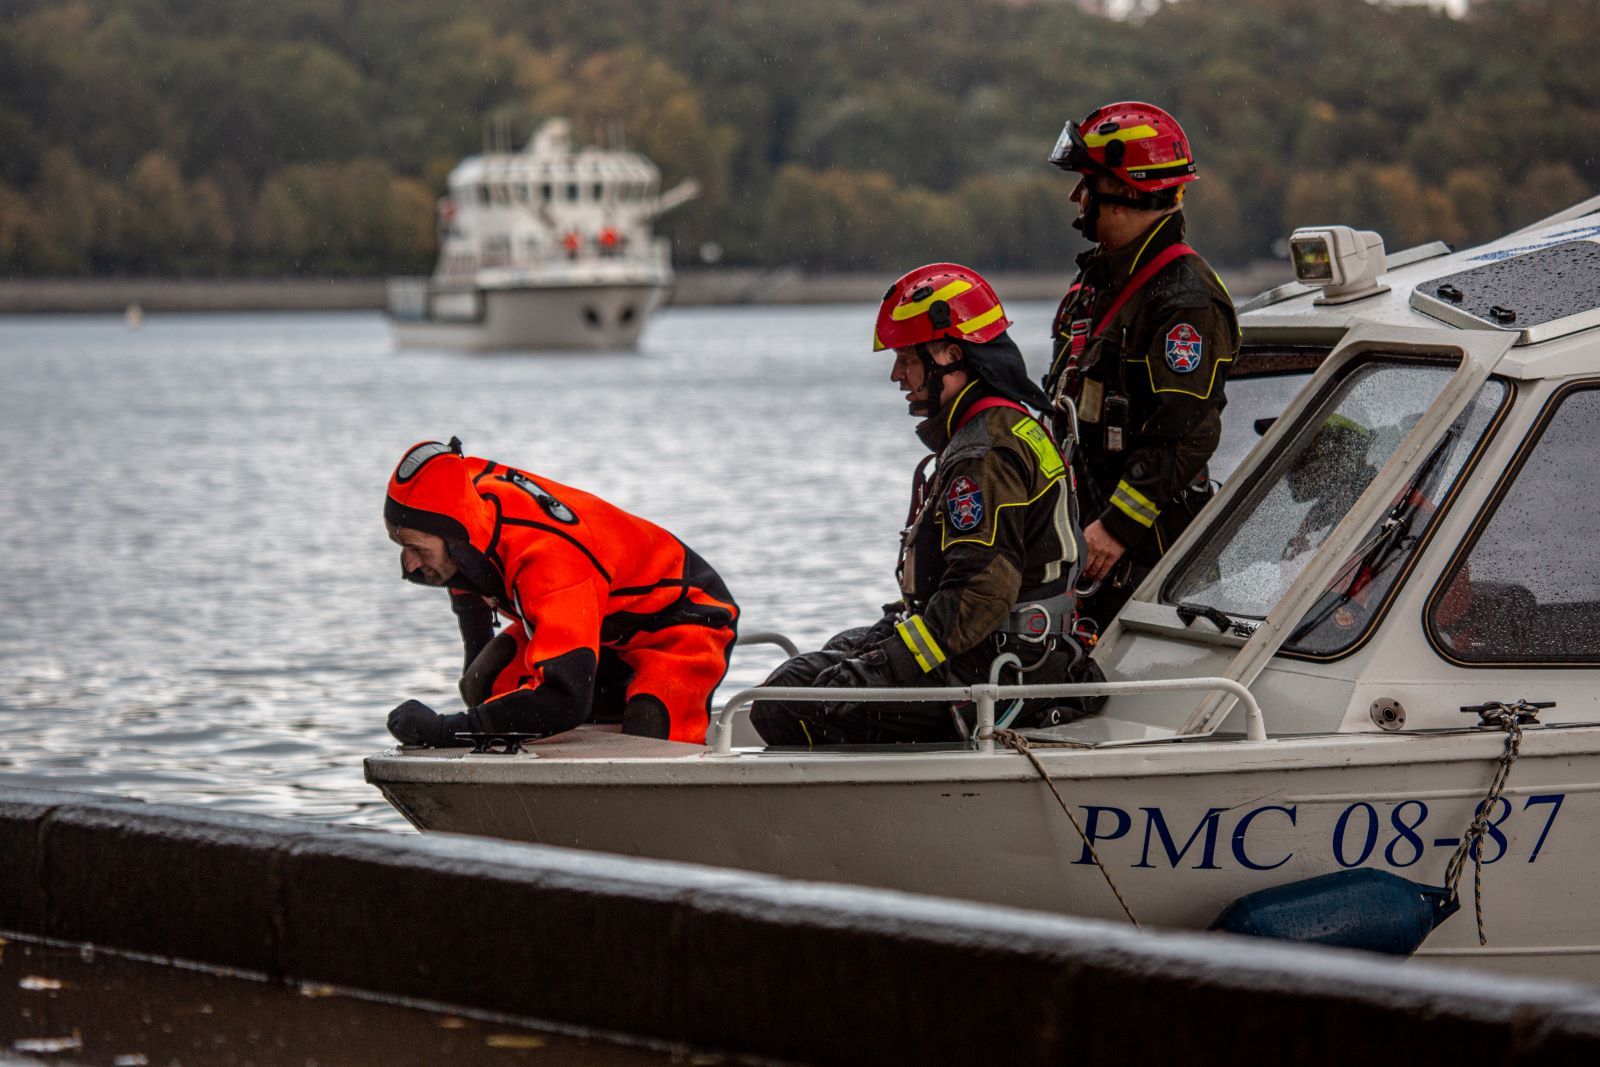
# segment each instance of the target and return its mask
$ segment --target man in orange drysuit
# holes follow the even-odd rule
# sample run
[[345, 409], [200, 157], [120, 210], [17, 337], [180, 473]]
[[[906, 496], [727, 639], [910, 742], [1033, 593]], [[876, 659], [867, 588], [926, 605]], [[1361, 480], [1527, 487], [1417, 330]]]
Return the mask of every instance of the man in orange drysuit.
[[[471, 743], [456, 739], [457, 733], [550, 736], [594, 718], [620, 720], [628, 733], [703, 744], [713, 692], [726, 673], [739, 611], [716, 571], [670, 533], [591, 495], [483, 458], [463, 457], [458, 439], [448, 445], [426, 441], [409, 450], [390, 479], [384, 512], [390, 538], [400, 545], [405, 579], [450, 588], [468, 663], [460, 685], [468, 711], [445, 715], [410, 699], [389, 714], [389, 731], [404, 744], [440, 747]], [[494, 635], [495, 609], [512, 620], [503, 632]]]

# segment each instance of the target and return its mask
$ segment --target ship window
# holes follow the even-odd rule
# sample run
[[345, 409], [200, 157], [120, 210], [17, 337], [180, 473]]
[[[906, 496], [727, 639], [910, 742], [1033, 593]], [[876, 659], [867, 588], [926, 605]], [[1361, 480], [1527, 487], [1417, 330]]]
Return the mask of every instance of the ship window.
[[1594, 442], [1600, 431], [1600, 385], [1591, 384], [1567, 390], [1553, 401], [1503, 486], [1498, 490], [1463, 553], [1436, 588], [1426, 611], [1432, 639], [1446, 656], [1463, 664], [1527, 665], [1600, 664], [1600, 568], [1595, 567], [1595, 530], [1600, 527], [1600, 467], [1593, 460]]
[[[1280, 452], [1236, 501], [1231, 512], [1177, 572], [1164, 591], [1165, 601], [1214, 607], [1233, 616], [1265, 619], [1455, 372], [1453, 365], [1375, 359], [1352, 369], [1304, 417]], [[1503, 382], [1487, 382], [1373, 529], [1361, 540], [1328, 588], [1285, 642], [1284, 650], [1321, 657], [1348, 651], [1363, 636], [1408, 568], [1443, 502], [1508, 395]]]
[[597, 202], [604, 199], [605, 186], [601, 183], [597, 182], [592, 186], [593, 198]]
[[544, 202], [548, 203], [553, 200], [553, 187], [551, 183], [546, 182], [541, 185], [541, 197]]
[[581, 197], [580, 185], [577, 183], [569, 183], [567, 186], [567, 200], [575, 202], [579, 201]]
[[514, 188], [515, 198], [520, 203], [528, 203], [530, 196], [530, 188], [527, 182], [523, 182], [517, 184]]
[[488, 184], [481, 184], [477, 187], [478, 193], [478, 203], [486, 205], [490, 202], [490, 192]]

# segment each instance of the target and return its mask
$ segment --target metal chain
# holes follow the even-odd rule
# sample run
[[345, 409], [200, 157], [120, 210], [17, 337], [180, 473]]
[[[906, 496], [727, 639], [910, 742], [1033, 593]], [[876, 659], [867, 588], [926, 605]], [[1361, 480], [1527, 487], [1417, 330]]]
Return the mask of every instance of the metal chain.
[[1446, 867], [1445, 886], [1449, 892], [1449, 903], [1459, 900], [1458, 885], [1469, 854], [1474, 864], [1474, 895], [1479, 945], [1487, 945], [1483, 914], [1482, 847], [1489, 828], [1489, 814], [1501, 798], [1512, 766], [1518, 757], [1523, 736], [1521, 722], [1524, 715], [1530, 716], [1538, 710], [1526, 701], [1508, 704], [1498, 702], [1478, 709], [1483, 725], [1497, 724], [1507, 732], [1505, 747], [1496, 764], [1496, 769], [1485, 797], [1478, 807], [1470, 824]]
[[1057, 789], [1050, 775], [1034, 753], [1028, 740], [1017, 732], [1009, 729], [995, 728], [992, 732], [993, 738], [1027, 758], [1048, 786], [1071, 823], [1084, 843], [1086, 850], [1092, 858], [1131, 924], [1137, 929], [1140, 925], [1095, 850], [1091, 841]]

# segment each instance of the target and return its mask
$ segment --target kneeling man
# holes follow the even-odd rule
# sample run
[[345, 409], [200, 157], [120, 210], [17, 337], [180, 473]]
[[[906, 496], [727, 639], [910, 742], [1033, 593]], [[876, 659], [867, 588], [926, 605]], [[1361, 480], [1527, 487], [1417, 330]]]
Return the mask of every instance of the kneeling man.
[[[401, 546], [402, 575], [409, 581], [449, 588], [465, 646], [466, 667], [460, 688], [468, 710], [444, 716], [418, 701], [408, 700], [389, 714], [389, 731], [404, 744], [437, 747], [470, 744], [456, 734], [516, 733], [539, 737], [560, 733], [592, 719], [622, 722], [623, 732], [704, 744], [713, 692], [726, 674], [739, 611], [717, 573], [671, 533], [589, 494], [487, 459], [463, 456], [458, 439], [447, 444], [426, 441], [409, 449], [390, 479], [384, 512], [389, 538]], [[511, 620], [504, 632], [494, 634], [497, 611]]]

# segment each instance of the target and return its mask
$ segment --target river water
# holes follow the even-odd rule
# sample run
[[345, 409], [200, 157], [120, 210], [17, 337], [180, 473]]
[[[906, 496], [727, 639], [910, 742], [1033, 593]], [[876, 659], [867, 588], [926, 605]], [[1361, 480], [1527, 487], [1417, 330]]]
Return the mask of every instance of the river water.
[[[111, 316], [0, 318], [0, 782], [119, 793], [157, 800], [402, 829], [405, 822], [362, 780], [361, 757], [390, 744], [383, 722], [390, 707], [409, 696], [454, 711], [461, 646], [443, 593], [400, 582], [397, 550], [385, 539], [380, 510], [388, 473], [412, 442], [460, 435], [468, 450], [589, 490], [669, 528], [720, 571], [743, 608], [743, 630], [780, 629], [804, 646], [871, 618], [895, 593], [892, 566], [912, 469], [923, 454], [883, 358], [869, 353], [872, 307], [844, 306], [668, 309], [650, 325], [637, 355], [483, 356], [395, 351], [377, 314], [148, 316], [137, 331]], [[1051, 306], [1011, 307], [1030, 366], [1042, 372]], [[1238, 384], [1229, 413], [1276, 414], [1292, 387], [1274, 381]], [[723, 695], [758, 682], [780, 657], [775, 648], [749, 647], [737, 653]], [[1253, 442], [1248, 419], [1232, 418], [1215, 468], [1229, 471]]]

